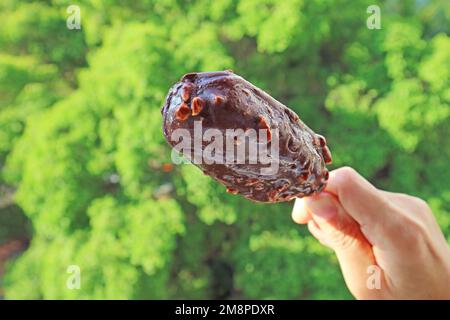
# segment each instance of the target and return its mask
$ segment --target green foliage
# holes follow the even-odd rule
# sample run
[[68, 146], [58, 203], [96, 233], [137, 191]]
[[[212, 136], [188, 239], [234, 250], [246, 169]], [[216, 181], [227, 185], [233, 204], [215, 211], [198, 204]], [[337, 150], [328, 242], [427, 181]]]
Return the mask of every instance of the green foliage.
[[[329, 141], [335, 166], [352, 165], [380, 188], [415, 194], [429, 201], [446, 236], [450, 240], [449, 156], [450, 44], [446, 1], [429, 1], [420, 6], [411, 1], [382, 1], [382, 30], [366, 29], [367, 7], [371, 1], [276, 0], [120, 1], [110, 0], [80, 1], [82, 30], [66, 29], [66, 1], [54, 0], [43, 2], [7, 0], [0, 3], [2, 26], [0, 37], [0, 186], [15, 190], [14, 204], [0, 208], [0, 221], [17, 221], [0, 225], [0, 238], [14, 237], [24, 222], [22, 210], [32, 224], [33, 238], [29, 249], [9, 265], [5, 280], [7, 298], [134, 298], [350, 298], [333, 254], [314, 240], [303, 227], [295, 226], [290, 219], [291, 204], [261, 205], [225, 193], [222, 187], [191, 165], [170, 166], [170, 151], [162, 135], [160, 109], [169, 86], [186, 72], [232, 68], [298, 112], [301, 118]], [[70, 264], [81, 268], [81, 289], [69, 290], [66, 284]]]

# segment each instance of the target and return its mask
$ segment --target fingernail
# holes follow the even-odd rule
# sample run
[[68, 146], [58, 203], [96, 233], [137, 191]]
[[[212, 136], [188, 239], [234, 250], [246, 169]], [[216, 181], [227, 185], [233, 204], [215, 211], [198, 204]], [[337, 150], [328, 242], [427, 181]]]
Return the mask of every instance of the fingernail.
[[337, 208], [334, 201], [331, 195], [323, 194], [311, 197], [305, 198], [305, 206], [312, 214], [325, 220], [329, 220], [333, 218], [333, 217], [337, 215]]
[[308, 216], [304, 201], [304, 198], [297, 198], [295, 201], [292, 213], [292, 219], [297, 223], [302, 224], [306, 223], [309, 219], [307, 218]]

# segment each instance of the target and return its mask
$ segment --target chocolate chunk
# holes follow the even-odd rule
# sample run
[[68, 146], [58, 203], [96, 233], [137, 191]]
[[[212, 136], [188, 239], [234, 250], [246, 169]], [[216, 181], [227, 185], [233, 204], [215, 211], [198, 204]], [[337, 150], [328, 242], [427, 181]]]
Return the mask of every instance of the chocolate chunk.
[[186, 103], [182, 103], [178, 108], [175, 113], [177, 119], [181, 121], [185, 121], [189, 116], [191, 112], [191, 111]]
[[205, 104], [204, 100], [199, 97], [195, 97], [192, 101], [192, 115], [195, 116], [199, 114], [200, 114], [203, 109]]
[[[324, 189], [329, 174], [325, 164], [331, 164], [331, 154], [323, 136], [317, 135], [301, 121], [296, 113], [230, 70], [217, 72], [191, 73], [187, 74], [171, 88], [162, 109], [164, 135], [169, 144], [176, 148], [180, 141], [180, 133], [172, 140], [172, 135], [179, 129], [183, 129], [187, 139], [191, 139], [188, 150], [194, 152], [186, 156], [205, 173], [224, 185], [229, 193], [238, 194], [255, 201], [266, 202], [280, 202], [317, 193]], [[194, 141], [199, 130], [201, 135], [200, 140], [200, 152], [196, 149]], [[254, 151], [268, 150], [264, 162], [258, 153], [255, 158]], [[236, 159], [228, 159], [228, 139], [234, 148], [231, 153]], [[224, 142], [224, 147], [212, 150], [212, 140], [215, 143]], [[211, 138], [209, 129], [215, 130], [214, 134], [220, 133], [222, 138]], [[239, 158], [238, 153], [244, 149], [243, 157]], [[252, 132], [256, 132], [256, 140], [252, 140]], [[236, 134], [230, 136], [229, 130], [235, 130]], [[272, 165], [276, 170], [266, 170]], [[199, 160], [194, 158], [200, 154]]]

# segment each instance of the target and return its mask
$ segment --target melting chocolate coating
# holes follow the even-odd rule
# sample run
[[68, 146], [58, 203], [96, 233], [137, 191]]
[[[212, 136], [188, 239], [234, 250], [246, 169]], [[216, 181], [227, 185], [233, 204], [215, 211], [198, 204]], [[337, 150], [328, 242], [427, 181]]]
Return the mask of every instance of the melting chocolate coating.
[[[262, 202], [278, 202], [285, 201], [319, 192], [325, 187], [329, 174], [325, 164], [331, 164], [331, 155], [324, 137], [316, 134], [301, 121], [295, 112], [288, 108], [265, 92], [231, 71], [220, 71], [216, 72], [190, 73], [185, 75], [171, 88], [161, 111], [163, 115], [163, 129], [166, 140], [173, 148], [180, 140], [172, 141], [172, 133], [178, 129], [187, 129], [194, 138], [194, 121], [201, 121], [203, 131], [214, 128], [225, 134], [225, 129], [268, 129], [267, 147], [270, 151], [272, 133], [278, 131], [277, 137], [279, 146], [278, 172], [267, 175], [261, 174], [261, 168], [270, 166], [268, 164], [232, 163], [218, 164], [195, 163], [202, 171], [227, 187], [227, 191], [234, 194], [240, 194], [251, 200]], [[212, 142], [201, 141], [203, 149]]]

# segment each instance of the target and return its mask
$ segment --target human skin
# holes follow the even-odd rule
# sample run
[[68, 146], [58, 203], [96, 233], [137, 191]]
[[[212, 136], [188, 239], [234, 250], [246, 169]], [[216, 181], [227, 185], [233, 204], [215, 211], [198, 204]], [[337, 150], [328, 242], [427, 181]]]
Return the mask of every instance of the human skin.
[[[293, 221], [300, 224], [307, 224], [312, 235], [323, 244], [331, 248], [336, 253], [347, 287], [356, 299], [450, 299], [450, 250], [445, 238], [426, 202], [419, 198], [399, 193], [393, 193], [377, 189], [353, 169], [348, 167], [344, 167], [331, 172], [327, 186], [323, 192], [317, 195], [296, 200], [292, 214]], [[369, 285], [375, 276], [374, 270], [380, 271], [380, 286]]]

